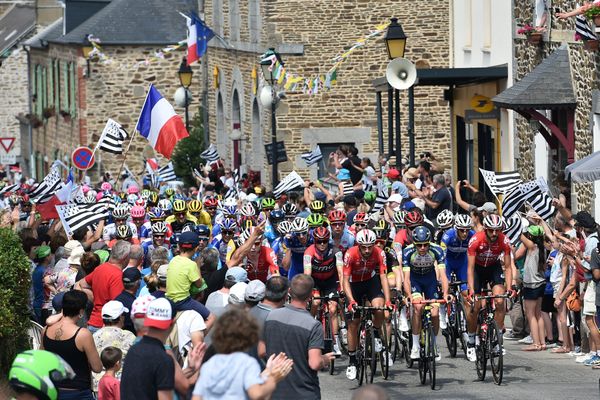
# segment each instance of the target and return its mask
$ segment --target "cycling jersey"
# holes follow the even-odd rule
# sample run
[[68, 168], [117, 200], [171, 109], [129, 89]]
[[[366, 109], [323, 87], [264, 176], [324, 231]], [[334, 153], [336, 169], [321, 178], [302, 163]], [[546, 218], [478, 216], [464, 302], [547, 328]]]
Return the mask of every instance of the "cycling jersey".
[[[439, 229], [435, 232], [434, 237], [434, 242], [437, 244], [441, 244], [442, 239], [445, 233], [449, 231], [451, 229]], [[450, 228], [453, 229], [455, 228]]]
[[380, 248], [375, 247], [369, 259], [365, 260], [361, 254], [358, 246], [354, 246], [348, 249], [344, 257], [344, 264], [343, 273], [344, 277], [348, 276], [351, 282], [360, 282], [368, 280], [379, 274], [386, 274], [385, 254]]
[[224, 242], [221, 235], [219, 235], [213, 239], [210, 244], [209, 247], [217, 249], [219, 252], [219, 258], [222, 264], [225, 265], [227, 260], [227, 255], [232, 254], [236, 247], [234, 242], [230, 238], [229, 242]]
[[444, 268], [444, 253], [441, 247], [434, 243], [430, 243], [428, 251], [424, 254], [420, 255], [415, 246], [411, 245], [407, 247], [403, 250], [403, 271], [410, 271], [411, 275], [426, 275], [434, 271], [436, 267], [436, 262], [438, 268]]
[[332, 238], [334, 245], [339, 248], [342, 252], [344, 255], [346, 251], [354, 245], [355, 239], [354, 235], [346, 228], [345, 228], [340, 239], [338, 240]]
[[[467, 276], [468, 260], [467, 255], [468, 243], [475, 233], [472, 229], [469, 231], [465, 240], [460, 240], [455, 228], [452, 228], [444, 233], [441, 242], [441, 246], [446, 252], [446, 274], [450, 282], [453, 271], [456, 276], [456, 280], [466, 282], [467, 280]], [[461, 285], [461, 290], [467, 290], [467, 284]]]
[[[144, 267], [147, 268], [151, 267], [151, 257], [153, 252], [156, 248], [156, 246], [151, 242], [153, 241], [147, 241], [142, 243], [142, 247], [144, 252]], [[169, 245], [166, 243], [161, 246], [167, 249], [168, 251], [168, 259], [170, 260], [173, 256], [170, 250], [169, 249]]]
[[280, 275], [287, 277], [288, 273], [282, 266], [286, 248], [283, 242], [284, 238], [282, 237], [278, 237], [272, 243], [271, 247], [276, 257], [277, 263], [279, 269]]
[[248, 281], [257, 279], [265, 283], [270, 276], [277, 275], [279, 270], [277, 265], [277, 261], [275, 255], [270, 247], [260, 246], [260, 249], [254, 253], [250, 252], [244, 260], [244, 267], [247, 272]]
[[314, 280], [326, 280], [337, 276], [338, 267], [343, 267], [342, 252], [330, 244], [325, 252], [321, 253], [316, 249], [316, 245], [313, 244], [307, 248], [304, 254], [304, 270], [310, 270]]
[[174, 232], [180, 233], [185, 225], [196, 225], [195, 220], [191, 220], [187, 219], [182, 222], [180, 222], [177, 220], [170, 222], [168, 225], [172, 230]]
[[[107, 243], [109, 242], [116, 237], [116, 227], [115, 223], [111, 223], [105, 227], [103, 231], [102, 240]], [[133, 223], [128, 221], [127, 224], [130, 228], [131, 232], [133, 233], [132, 237], [136, 239], [138, 239], [137, 227]]]
[[485, 231], [476, 232], [469, 242], [468, 249], [468, 256], [475, 256], [475, 263], [477, 266], [486, 267], [498, 264], [499, 258], [502, 254], [510, 254], [511, 250], [510, 241], [503, 233], [499, 233], [496, 241], [491, 244], [488, 240]]
[[292, 234], [290, 238], [284, 238], [284, 244], [288, 250], [286, 251], [291, 251], [291, 262], [288, 273], [288, 279], [292, 279], [296, 274], [303, 274], [303, 258], [305, 250], [313, 243], [312, 237], [308, 236], [306, 244], [302, 244], [296, 235], [297, 234]]

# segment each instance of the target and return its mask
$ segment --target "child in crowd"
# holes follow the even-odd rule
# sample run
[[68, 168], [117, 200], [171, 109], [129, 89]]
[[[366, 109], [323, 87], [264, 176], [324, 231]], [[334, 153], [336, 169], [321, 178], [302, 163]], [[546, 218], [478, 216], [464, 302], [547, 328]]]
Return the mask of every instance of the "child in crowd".
[[120, 381], [114, 376], [121, 369], [122, 352], [119, 348], [108, 346], [102, 351], [100, 356], [105, 372], [98, 385], [98, 400], [120, 400]]

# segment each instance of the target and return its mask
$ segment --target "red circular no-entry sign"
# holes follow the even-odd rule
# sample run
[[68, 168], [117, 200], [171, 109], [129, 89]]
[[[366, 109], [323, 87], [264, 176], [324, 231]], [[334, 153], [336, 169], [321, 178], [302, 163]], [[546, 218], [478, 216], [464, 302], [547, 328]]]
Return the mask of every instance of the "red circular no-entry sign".
[[72, 162], [74, 166], [78, 169], [82, 170], [86, 170], [90, 168], [94, 165], [95, 159], [92, 150], [87, 147], [83, 146], [75, 149], [72, 154]]

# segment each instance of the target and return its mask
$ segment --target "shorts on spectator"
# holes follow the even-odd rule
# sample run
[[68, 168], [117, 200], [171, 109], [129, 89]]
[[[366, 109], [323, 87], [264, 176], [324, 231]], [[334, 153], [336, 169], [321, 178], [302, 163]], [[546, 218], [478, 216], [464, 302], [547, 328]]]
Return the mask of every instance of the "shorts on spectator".
[[596, 307], [595, 303], [596, 293], [596, 283], [593, 281], [589, 281], [583, 298], [583, 315], [590, 316], [596, 316]]

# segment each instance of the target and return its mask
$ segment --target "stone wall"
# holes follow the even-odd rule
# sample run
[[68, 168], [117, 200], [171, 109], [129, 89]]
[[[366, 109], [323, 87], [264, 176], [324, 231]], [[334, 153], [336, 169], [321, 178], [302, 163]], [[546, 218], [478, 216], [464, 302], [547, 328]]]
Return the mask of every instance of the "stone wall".
[[[241, 94], [241, 128], [245, 139], [242, 143], [242, 163], [248, 162], [252, 168], [262, 167], [264, 183], [271, 180], [262, 145], [270, 142], [270, 111], [258, 103], [260, 127], [253, 127], [253, 112], [255, 97], [252, 93], [251, 71], [258, 64], [260, 53], [270, 47], [279, 48], [289, 73], [308, 77], [325, 74], [333, 64], [332, 60], [375, 26], [389, 20], [391, 16], [398, 17], [408, 37], [406, 57], [415, 63], [432, 67], [449, 67], [449, 5], [447, 0], [433, 2], [417, 1], [361, 1], [347, 0], [331, 4], [280, 0], [260, 2], [263, 43], [232, 43], [237, 49], [225, 49], [213, 39], [209, 53], [209, 72], [217, 65], [221, 74], [221, 87], [217, 90], [210, 90], [209, 103], [211, 140], [220, 146], [222, 155], [231, 162], [232, 141], [227, 137], [232, 129], [232, 97], [235, 89]], [[298, 154], [311, 149], [312, 143], [345, 142], [349, 137], [359, 140], [357, 146], [363, 155], [371, 155], [374, 161], [377, 151], [377, 124], [375, 93], [372, 84], [373, 79], [383, 76], [388, 62], [384, 40], [378, 38], [357, 50], [339, 67], [336, 85], [329, 91], [323, 91], [313, 96], [299, 92], [288, 93], [283, 105], [278, 109], [277, 122], [278, 140], [284, 140], [289, 161], [279, 165], [280, 176], [294, 169], [306, 175], [307, 171]], [[415, 92], [417, 153], [430, 150], [450, 164], [450, 115], [448, 105], [443, 99], [443, 87], [416, 87]], [[247, 15], [248, 2], [240, 1], [240, 37], [242, 42], [249, 39]], [[406, 133], [407, 97], [405, 91], [402, 95], [402, 125], [404, 154], [409, 149]], [[229, 0], [223, 0], [222, 14], [226, 41], [230, 31]], [[207, 2], [206, 19], [210, 25], [213, 20], [212, 2]], [[360, 129], [359, 136], [343, 134], [345, 129]], [[223, 99], [223, 118], [219, 118], [218, 95]], [[384, 133], [387, 118], [384, 93]], [[387, 132], [383, 140], [387, 144]]]
[[[28, 114], [28, 97], [27, 53], [21, 49], [19, 49], [8, 57], [2, 60], [2, 65], [0, 69], [0, 137], [16, 137], [11, 153], [20, 156], [23, 150], [23, 155], [27, 156], [25, 149], [21, 149], [20, 124], [16, 117], [20, 114]], [[0, 154], [5, 154], [3, 147]]]

